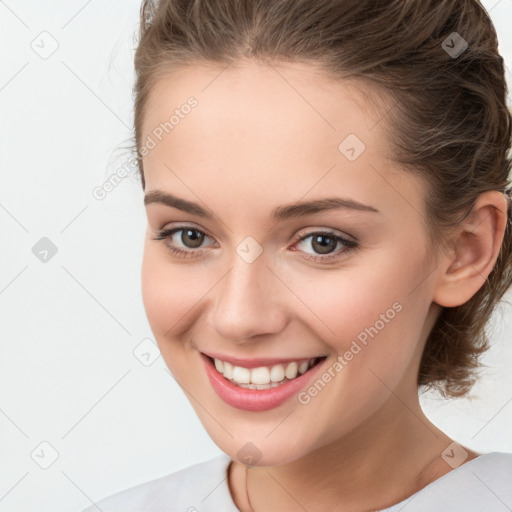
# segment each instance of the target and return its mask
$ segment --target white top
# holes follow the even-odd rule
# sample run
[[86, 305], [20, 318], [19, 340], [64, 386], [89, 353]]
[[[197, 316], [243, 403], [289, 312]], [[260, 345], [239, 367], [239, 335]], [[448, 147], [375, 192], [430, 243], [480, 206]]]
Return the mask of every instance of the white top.
[[[82, 512], [172, 512], [240, 512], [233, 501], [228, 487], [227, 470], [231, 460], [227, 454], [223, 453], [213, 459], [193, 465], [163, 477], [136, 486], [114, 494], [83, 510]], [[492, 452], [479, 456], [451, 471], [399, 503], [376, 512], [509, 512], [512, 508], [512, 453]]]

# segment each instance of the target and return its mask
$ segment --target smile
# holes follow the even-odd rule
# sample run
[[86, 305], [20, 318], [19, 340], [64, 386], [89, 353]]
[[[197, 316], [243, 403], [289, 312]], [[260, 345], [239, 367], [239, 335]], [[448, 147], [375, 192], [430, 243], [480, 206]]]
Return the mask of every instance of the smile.
[[278, 364], [270, 366], [261, 366], [251, 369], [241, 366], [234, 365], [229, 362], [218, 359], [213, 359], [216, 370], [226, 378], [236, 385], [248, 389], [256, 389], [260, 390], [278, 386], [296, 378], [304, 373], [318, 363], [323, 357], [318, 357], [314, 358], [298, 360], [289, 362], [284, 364]]
[[325, 364], [328, 356], [323, 356], [305, 359], [290, 360], [269, 365], [257, 366], [255, 361], [247, 361], [247, 366], [239, 366], [227, 361], [200, 353], [208, 379], [213, 389], [225, 403], [235, 408], [250, 411], [263, 411], [275, 408], [281, 405], [304, 389]]

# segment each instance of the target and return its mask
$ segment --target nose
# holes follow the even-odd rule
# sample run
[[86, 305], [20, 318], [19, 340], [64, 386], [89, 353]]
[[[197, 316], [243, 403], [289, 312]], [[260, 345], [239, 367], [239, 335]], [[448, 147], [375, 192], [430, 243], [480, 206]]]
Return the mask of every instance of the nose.
[[248, 263], [235, 254], [231, 269], [220, 283], [215, 287], [216, 293], [209, 315], [209, 325], [216, 330], [223, 339], [241, 343], [257, 335], [276, 334], [283, 330], [287, 322], [287, 317], [284, 300], [286, 288], [273, 271], [268, 267], [262, 253], [253, 263]]

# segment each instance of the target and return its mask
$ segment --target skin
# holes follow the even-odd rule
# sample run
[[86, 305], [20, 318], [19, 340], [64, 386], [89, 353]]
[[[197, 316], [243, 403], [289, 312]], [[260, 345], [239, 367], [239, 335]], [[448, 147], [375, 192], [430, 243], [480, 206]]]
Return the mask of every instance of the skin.
[[[142, 293], [148, 319], [165, 362], [187, 396], [212, 440], [231, 457], [229, 484], [234, 501], [242, 512], [251, 510], [245, 492], [245, 469], [238, 452], [250, 441], [262, 454], [248, 471], [248, 487], [252, 510], [362, 511], [387, 507], [399, 502], [453, 469], [440, 456], [453, 440], [429, 421], [419, 405], [416, 379], [424, 343], [442, 307], [463, 304], [475, 294], [494, 265], [503, 237], [506, 218], [506, 199], [496, 190], [481, 195], [471, 214], [435, 262], [425, 227], [425, 185], [394, 163], [383, 131], [386, 100], [383, 96], [380, 108], [369, 103], [362, 83], [329, 80], [310, 64], [284, 63], [265, 65], [246, 60], [226, 67], [207, 64], [181, 68], [156, 83], [149, 96], [143, 120], [143, 139], [192, 95], [199, 103], [143, 160], [147, 192], [160, 190], [201, 205], [215, 215], [210, 220], [156, 202], [146, 205], [148, 223], [143, 257]], [[225, 404], [210, 386], [199, 351], [243, 357], [311, 357], [327, 354], [330, 364], [347, 351], [357, 335], [373, 324], [397, 301], [403, 309], [305, 406], [293, 398], [277, 408], [261, 412], [243, 411]], [[379, 213], [340, 209], [320, 212], [275, 223], [269, 216], [276, 206], [332, 196], [347, 197], [379, 209]], [[299, 236], [327, 231], [358, 241], [358, 249], [349, 252], [341, 242], [329, 250], [340, 255], [327, 263], [307, 261], [309, 255], [326, 256], [310, 237], [300, 242]], [[199, 249], [181, 230], [165, 241], [153, 239], [160, 229], [185, 225], [207, 233]], [[367, 149], [352, 163], [337, 148], [350, 132], [363, 141]], [[248, 235], [254, 238], [264, 251], [250, 264], [240, 257], [235, 249]], [[171, 253], [169, 245], [190, 251], [189, 258]], [[466, 462], [479, 455], [467, 448]]]

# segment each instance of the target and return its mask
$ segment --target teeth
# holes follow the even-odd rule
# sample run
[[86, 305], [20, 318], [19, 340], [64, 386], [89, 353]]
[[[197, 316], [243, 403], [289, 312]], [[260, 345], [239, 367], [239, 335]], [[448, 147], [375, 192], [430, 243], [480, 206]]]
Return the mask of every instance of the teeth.
[[250, 380], [252, 383], [261, 385], [270, 383], [270, 370], [266, 367], [259, 367], [251, 370], [250, 373]]
[[223, 362], [223, 371], [220, 373], [223, 373], [224, 377], [228, 379], [232, 379], [233, 377], [233, 366], [231, 363], [227, 362]]
[[298, 370], [300, 374], [301, 374], [305, 373], [308, 368], [309, 364], [309, 362], [308, 361], [304, 361], [299, 365]]
[[273, 366], [270, 371], [270, 380], [273, 382], [279, 382], [283, 380], [285, 376], [285, 372], [283, 366], [284, 365], [279, 364], [274, 366]]
[[251, 381], [251, 372], [249, 369], [237, 366], [235, 366], [233, 370], [233, 374], [232, 379], [239, 383], [244, 384], [248, 384], [253, 381]]
[[215, 367], [219, 373], [223, 374], [225, 378], [232, 381], [241, 387], [252, 389], [267, 389], [271, 387], [275, 387], [283, 383], [293, 379], [307, 371], [317, 361], [317, 357], [309, 360], [297, 361], [293, 361], [286, 364], [278, 364], [271, 367], [259, 367], [250, 369], [238, 366], [235, 366], [228, 362], [214, 359]]
[[298, 370], [298, 366], [296, 362], [290, 362], [286, 368], [285, 372], [285, 376], [290, 380], [296, 377], [297, 375]]
[[214, 362], [215, 362], [215, 366], [217, 370], [219, 373], [223, 373], [224, 365], [223, 361], [219, 360], [220, 359], [215, 359]]

